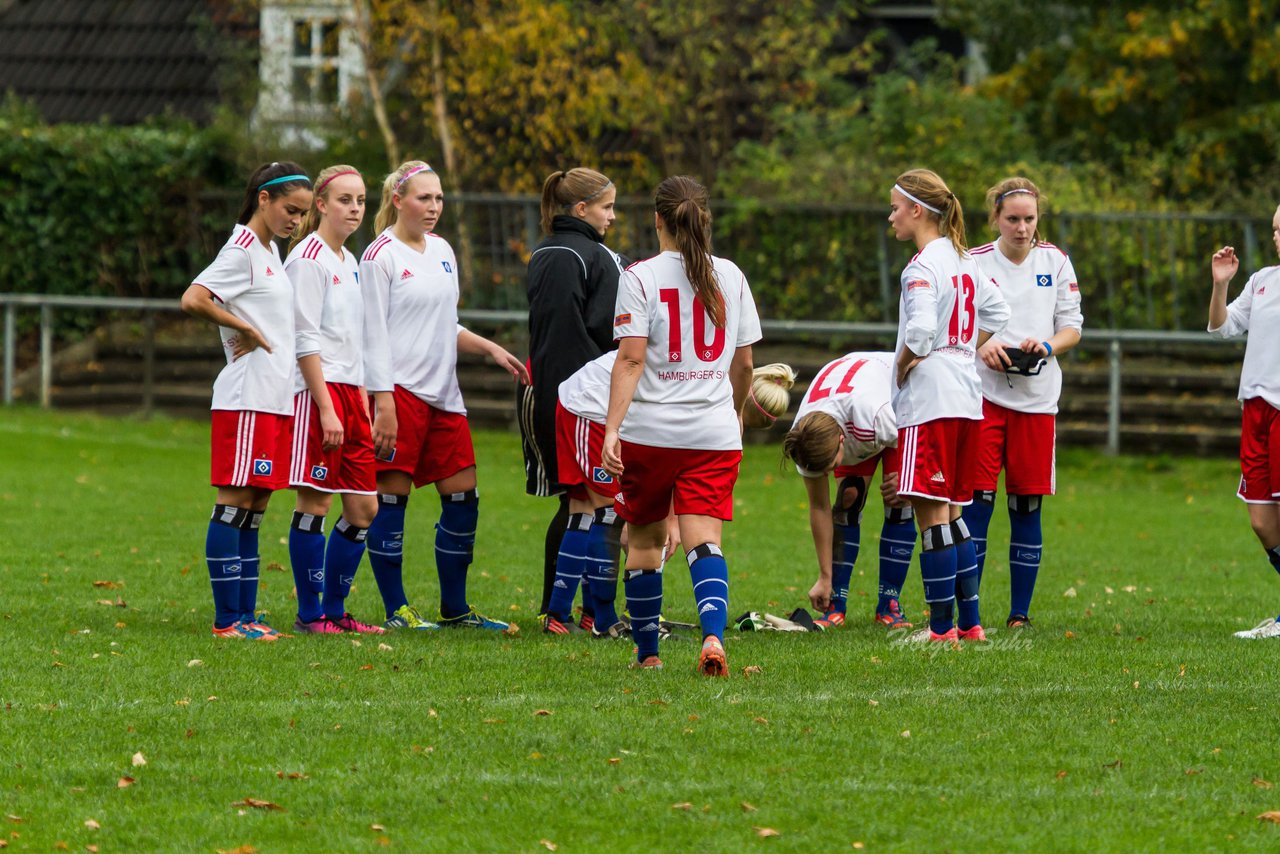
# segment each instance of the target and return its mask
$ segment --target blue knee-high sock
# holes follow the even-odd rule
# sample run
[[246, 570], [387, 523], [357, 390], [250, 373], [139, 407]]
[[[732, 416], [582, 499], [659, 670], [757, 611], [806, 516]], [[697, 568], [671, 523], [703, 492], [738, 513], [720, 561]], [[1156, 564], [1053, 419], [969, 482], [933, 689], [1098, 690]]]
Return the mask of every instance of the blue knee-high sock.
[[206, 541], [206, 557], [215, 609], [214, 627], [223, 628], [231, 626], [239, 620], [239, 586], [241, 570], [240, 550], [240, 527], [248, 517], [250, 511], [232, 506], [216, 504], [208, 526]]
[[728, 576], [727, 565], [720, 547], [712, 543], [705, 543], [693, 549], [688, 556], [689, 565], [696, 605], [704, 639], [708, 636], [714, 636], [722, 641], [727, 623], [728, 603]]
[[587, 569], [588, 589], [593, 601], [596, 630], [603, 633], [619, 621], [615, 606], [617, 587], [618, 561], [621, 547], [620, 540], [623, 521], [618, 518], [612, 507], [602, 507], [595, 511], [594, 520], [588, 532], [586, 563]]
[[340, 517], [329, 537], [324, 560], [323, 610], [326, 617], [337, 621], [346, 614], [345, 604], [362, 557], [365, 551], [368, 529], [355, 526]]
[[832, 588], [830, 610], [845, 613], [847, 609], [847, 601], [852, 573], [860, 551], [860, 521], [846, 518], [843, 523], [838, 517], [844, 515], [843, 511], [837, 511], [833, 516], [833, 535]]
[[979, 580], [985, 567], [989, 526], [993, 513], [996, 494], [994, 490], [979, 490], [974, 493], [974, 500], [963, 508], [962, 515], [974, 543]]
[[323, 616], [320, 598], [324, 586], [325, 540], [323, 532], [323, 517], [295, 511], [293, 515], [288, 538], [288, 547], [296, 593], [298, 619], [304, 622], [311, 622]]
[[576, 513], [570, 515], [559, 549], [551, 595], [547, 613], [561, 622], [568, 622], [571, 616], [573, 603], [580, 581], [583, 577], [586, 564], [589, 534], [592, 523], [592, 515], [585, 513]]
[[956, 577], [957, 623], [959, 629], [968, 630], [980, 624], [979, 598], [980, 576], [978, 569], [975, 545], [964, 520], [960, 518], [951, 523], [952, 535], [955, 543], [957, 571]]
[[630, 616], [633, 639], [637, 646], [637, 660], [641, 661], [658, 653], [659, 625], [663, 597], [662, 582], [662, 569], [627, 570], [625, 578], [625, 589], [627, 606]]
[[891, 607], [891, 601], [901, 599], [901, 590], [908, 574], [916, 537], [912, 508], [886, 508], [885, 520], [882, 526], [879, 549], [879, 579], [877, 613], [887, 612]]
[[264, 512], [251, 512], [247, 522], [240, 533], [241, 577], [239, 588], [239, 605], [242, 619], [250, 621], [257, 620], [256, 604], [259, 582], [259, 528], [264, 516]]
[[1264, 547], [1264, 549], [1271, 564], [1276, 571], [1280, 574], [1280, 545], [1268, 549]]
[[1016, 496], [1009, 496], [1010, 520], [1010, 581], [1011, 589], [1010, 616], [1029, 616], [1029, 610], [1042, 557], [1043, 540], [1041, 516], [1041, 496]]
[[406, 510], [409, 496], [378, 494], [378, 511], [368, 531], [366, 549], [373, 574], [383, 601], [387, 619], [391, 618], [396, 610], [408, 604], [403, 584], [402, 562]]
[[953, 613], [957, 560], [956, 550], [953, 542], [950, 523], [929, 527], [921, 533], [922, 545], [920, 559], [925, 601], [930, 605], [930, 627], [935, 634], [942, 634], [953, 628]]
[[446, 618], [463, 616], [469, 612], [466, 591], [468, 569], [472, 561], [478, 518], [478, 491], [473, 489], [464, 492], [442, 495], [442, 512], [436, 527], [435, 553], [440, 586], [441, 615]]

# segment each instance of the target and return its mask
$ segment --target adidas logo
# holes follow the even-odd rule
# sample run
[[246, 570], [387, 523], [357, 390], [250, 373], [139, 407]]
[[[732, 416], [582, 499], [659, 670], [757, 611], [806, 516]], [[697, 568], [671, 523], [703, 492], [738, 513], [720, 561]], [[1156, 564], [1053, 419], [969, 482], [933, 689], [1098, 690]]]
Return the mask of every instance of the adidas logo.
[[333, 277], [333, 284], [335, 285], [339, 285], [341, 280], [339, 276], [335, 274]]
[[402, 281], [413, 277], [412, 272], [407, 268], [403, 270], [403, 271], [400, 277]]
[[558, 578], [554, 583], [554, 587], [563, 589], [567, 589], [567, 584]]
[[929, 479], [933, 482], [945, 483], [945, 478], [942, 472], [938, 471]]
[[269, 267], [267, 267], [266, 272], [266, 276], [270, 277], [274, 276], [274, 274], [273, 270]]
[[707, 602], [700, 608], [698, 613], [701, 614], [705, 613], [709, 611], [713, 611], [717, 608], [711, 602]]
[[657, 622], [652, 622], [635, 630], [636, 631], [659, 631], [659, 626]]

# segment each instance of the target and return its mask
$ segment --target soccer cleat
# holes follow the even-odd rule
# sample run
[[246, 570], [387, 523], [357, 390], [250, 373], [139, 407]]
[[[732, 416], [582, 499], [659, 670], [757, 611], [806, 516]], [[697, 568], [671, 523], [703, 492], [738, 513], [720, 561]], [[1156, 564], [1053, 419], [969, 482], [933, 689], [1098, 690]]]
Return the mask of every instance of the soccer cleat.
[[831, 627], [844, 627], [846, 620], [846, 613], [839, 611], [833, 610], [826, 613], [819, 621], [824, 622]]
[[241, 620], [238, 625], [245, 638], [273, 643], [281, 637], [280, 633], [261, 620]]
[[312, 621], [304, 621], [299, 618], [295, 620], [293, 627], [295, 632], [302, 634], [320, 634], [343, 633], [344, 629], [339, 625], [326, 617], [321, 617]]
[[341, 631], [365, 634], [383, 634], [387, 631], [382, 627], [369, 624], [365, 624], [357, 620], [348, 613], [344, 612], [343, 616], [336, 620], [328, 620], [333, 624], [339, 627]]
[[1249, 639], [1258, 639], [1280, 637], [1280, 618], [1268, 618], [1260, 623], [1252, 629], [1243, 631], [1235, 632], [1234, 636], [1238, 638]]
[[939, 634], [929, 630], [929, 642], [934, 643], [948, 643], [958, 647], [960, 638], [958, 631], [954, 626], [946, 632]]
[[1015, 614], [1009, 617], [1006, 622], [1006, 628], [1024, 629], [1028, 630], [1034, 628], [1031, 621], [1028, 616]]
[[656, 670], [663, 669], [663, 664], [659, 657], [655, 655], [651, 655], [642, 660], [634, 660], [628, 665], [629, 669], [652, 669]]
[[233, 639], [246, 639], [247, 636], [242, 629], [240, 623], [236, 622], [229, 626], [222, 628], [217, 627], [216, 625], [212, 627], [212, 636], [216, 638]]
[[891, 629], [901, 629], [912, 628], [913, 624], [906, 618], [897, 599], [890, 599], [888, 610], [884, 611], [877, 610], [874, 621]]
[[549, 614], [544, 614], [540, 618], [544, 634], [567, 635], [579, 633], [583, 630], [576, 624], [571, 621], [563, 621]]
[[962, 641], [975, 642], [986, 642], [988, 639], [982, 625], [976, 625], [966, 630], [956, 630], [958, 639]]
[[591, 631], [591, 637], [594, 639], [623, 639], [631, 636], [630, 628], [628, 624], [622, 621], [618, 621], [603, 632], [598, 631], [593, 627]]
[[383, 628], [389, 630], [398, 629], [433, 630], [441, 628], [438, 624], [424, 619], [415, 609], [408, 605], [403, 605], [396, 610], [391, 618], [384, 622]]
[[714, 636], [709, 636], [704, 640], [697, 667], [698, 672], [708, 677], [728, 677], [728, 672], [726, 655], [720, 640]]
[[441, 627], [458, 628], [475, 628], [506, 632], [509, 628], [509, 624], [504, 622], [490, 619], [478, 613], [475, 609], [471, 608], [467, 613], [456, 617], [442, 617], [439, 622]]
[[576, 625], [582, 631], [589, 632], [593, 630], [595, 621], [593, 617], [583, 614]]

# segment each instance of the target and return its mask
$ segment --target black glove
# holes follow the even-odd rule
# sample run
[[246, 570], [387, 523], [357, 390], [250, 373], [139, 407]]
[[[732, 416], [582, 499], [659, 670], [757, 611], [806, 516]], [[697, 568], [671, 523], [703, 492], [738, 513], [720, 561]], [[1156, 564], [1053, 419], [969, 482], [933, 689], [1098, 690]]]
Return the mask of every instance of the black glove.
[[1012, 363], [1004, 368], [1006, 373], [1028, 376], [1038, 375], [1046, 362], [1045, 357], [1033, 352], [1024, 351], [1016, 347], [1002, 347], [1004, 351]]

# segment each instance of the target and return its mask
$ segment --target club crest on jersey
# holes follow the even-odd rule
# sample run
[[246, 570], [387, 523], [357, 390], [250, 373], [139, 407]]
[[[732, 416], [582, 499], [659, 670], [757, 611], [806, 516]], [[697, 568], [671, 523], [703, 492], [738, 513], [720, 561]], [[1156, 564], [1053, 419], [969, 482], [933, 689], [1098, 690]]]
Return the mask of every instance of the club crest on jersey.
[[270, 476], [273, 468], [272, 460], [263, 458], [255, 460], [253, 464], [253, 470], [256, 475], [263, 476]]
[[1073, 282], [1069, 285], [1069, 289], [1071, 292], [1078, 293], [1079, 289], [1078, 283]]
[[632, 315], [629, 313], [623, 313], [615, 316], [614, 326], [619, 326], [631, 323], [632, 319]]
[[1036, 276], [1036, 283], [1037, 287], [1052, 287], [1053, 283], [1051, 274], [1040, 274]]
[[912, 280], [907, 283], [907, 290], [912, 290], [930, 287], [929, 282], [925, 280], [918, 280]]
[[671, 351], [669, 354], [669, 362], [681, 362], [681, 351]]
[[592, 468], [592, 478], [593, 482], [603, 484], [613, 483], [613, 477], [602, 467], [596, 466]]
[[413, 273], [407, 268], [403, 270], [403, 271], [400, 277], [402, 281], [413, 277]]
[[447, 261], [441, 261], [443, 268], [446, 273], [451, 273], [452, 271], [451, 264]]
[[313, 465], [311, 469], [311, 479], [321, 481], [327, 479], [328, 469], [325, 465]]

